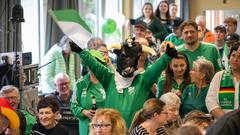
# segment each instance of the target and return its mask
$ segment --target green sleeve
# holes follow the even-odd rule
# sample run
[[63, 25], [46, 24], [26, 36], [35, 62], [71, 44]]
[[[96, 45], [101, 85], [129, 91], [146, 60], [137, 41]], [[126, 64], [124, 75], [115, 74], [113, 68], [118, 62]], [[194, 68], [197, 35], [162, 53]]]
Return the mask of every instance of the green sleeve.
[[75, 90], [73, 92], [70, 103], [70, 109], [71, 111], [74, 115], [75, 116], [79, 118], [83, 118], [86, 116], [83, 116], [82, 112], [84, 108], [81, 105], [81, 96], [82, 90], [84, 86], [83, 82], [82, 84], [81, 81], [78, 81], [76, 84]]
[[163, 70], [165, 70], [165, 69], [167, 66], [169, 62], [172, 58], [170, 58], [165, 52], [160, 58], [145, 71], [143, 75], [143, 79], [147, 86], [151, 87], [157, 80], [160, 76]]
[[157, 90], [156, 97], [157, 98], [159, 99], [163, 93], [163, 84], [165, 80], [165, 78], [163, 77], [161, 77], [158, 82], [157, 86]]
[[79, 55], [84, 65], [88, 66], [89, 68], [93, 73], [105, 89], [106, 87], [107, 89], [107, 85], [108, 86], [111, 79], [113, 75], [109, 70], [108, 68], [101, 64], [92, 56], [91, 55], [88, 51], [84, 50], [83, 51], [79, 53]]
[[28, 112], [26, 111], [22, 111], [26, 119], [26, 130], [25, 135], [30, 135], [31, 130], [33, 126], [33, 125], [37, 123], [36, 118]]

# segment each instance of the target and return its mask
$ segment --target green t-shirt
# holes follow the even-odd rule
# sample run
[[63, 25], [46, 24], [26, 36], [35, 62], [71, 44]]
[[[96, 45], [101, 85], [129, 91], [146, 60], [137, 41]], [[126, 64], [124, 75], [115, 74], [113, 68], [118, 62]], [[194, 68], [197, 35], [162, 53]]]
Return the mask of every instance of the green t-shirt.
[[193, 62], [198, 59], [198, 58], [203, 57], [210, 61], [211, 61], [214, 66], [215, 72], [220, 71], [222, 66], [221, 65], [221, 60], [220, 55], [216, 47], [215, 46], [215, 45], [209, 43], [201, 42], [200, 43], [200, 44], [198, 48], [194, 51], [190, 51], [186, 49], [184, 44], [177, 47], [177, 51], [184, 53], [188, 58], [189, 64], [190, 64], [190, 68], [192, 68]]
[[209, 86], [202, 88], [199, 93], [198, 93], [196, 85], [192, 84], [190, 85], [189, 85], [185, 88], [181, 97], [181, 101], [182, 103], [180, 108], [180, 112], [182, 117], [184, 116], [191, 111], [195, 110], [199, 110], [203, 112], [208, 113], [208, 111], [206, 107], [205, 100], [208, 90]]
[[165, 41], [170, 41], [171, 42], [176, 46], [178, 46], [184, 44], [184, 40], [175, 36], [173, 33], [169, 34], [165, 39]]

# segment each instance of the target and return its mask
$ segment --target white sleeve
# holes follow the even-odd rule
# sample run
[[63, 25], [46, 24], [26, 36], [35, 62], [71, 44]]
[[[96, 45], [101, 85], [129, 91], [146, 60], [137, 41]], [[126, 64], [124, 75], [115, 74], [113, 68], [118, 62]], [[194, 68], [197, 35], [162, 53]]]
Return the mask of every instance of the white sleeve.
[[210, 84], [210, 87], [209, 87], [207, 95], [205, 100], [206, 104], [206, 106], [209, 112], [211, 112], [213, 109], [220, 108], [218, 98], [218, 92], [220, 88], [221, 76], [222, 78], [223, 71], [219, 71], [221, 72], [217, 72], [214, 76]]

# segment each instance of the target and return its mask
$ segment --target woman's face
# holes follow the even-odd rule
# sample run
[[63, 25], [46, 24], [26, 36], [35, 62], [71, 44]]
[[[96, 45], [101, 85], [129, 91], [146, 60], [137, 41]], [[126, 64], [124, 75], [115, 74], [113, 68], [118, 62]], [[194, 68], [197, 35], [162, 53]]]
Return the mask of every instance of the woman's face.
[[231, 54], [230, 59], [230, 63], [232, 70], [240, 71], [240, 65], [239, 67], [240, 63], [240, 49], [239, 47], [238, 51], [233, 51]]
[[163, 2], [159, 5], [159, 9], [161, 13], [167, 13], [168, 9], [168, 4], [164, 2]]
[[201, 81], [203, 77], [203, 72], [202, 74], [199, 70], [199, 67], [194, 65], [190, 72], [191, 82], [195, 84], [199, 83], [200, 79]]
[[92, 124], [92, 125], [94, 132], [95, 135], [111, 135], [112, 133], [112, 124], [109, 118], [104, 116], [99, 116], [96, 121], [97, 122]]
[[177, 15], [178, 7], [176, 6], [171, 6], [170, 9], [170, 13], [171, 17], [176, 17]]
[[179, 59], [173, 58], [171, 62], [170, 63], [170, 68], [173, 72], [174, 73], [174, 77], [183, 77], [185, 72], [187, 68], [187, 65], [184, 59]]
[[168, 122], [173, 122], [177, 120], [179, 116], [179, 110], [180, 106], [181, 105], [177, 104], [173, 106], [168, 105]]
[[157, 114], [157, 117], [156, 115], [158, 123], [161, 125], [163, 125], [167, 123], [168, 117], [168, 108], [165, 106], [167, 105], [165, 105], [161, 113], [159, 114]]
[[152, 6], [148, 5], [145, 5], [143, 9], [143, 13], [145, 17], [149, 17], [153, 14], [153, 10]]
[[56, 112], [57, 113], [53, 113], [51, 108], [49, 107], [45, 108], [43, 108], [39, 109], [38, 115], [40, 123], [46, 128], [48, 129], [54, 127], [55, 123], [56, 125], [56, 121], [55, 119], [58, 113]]

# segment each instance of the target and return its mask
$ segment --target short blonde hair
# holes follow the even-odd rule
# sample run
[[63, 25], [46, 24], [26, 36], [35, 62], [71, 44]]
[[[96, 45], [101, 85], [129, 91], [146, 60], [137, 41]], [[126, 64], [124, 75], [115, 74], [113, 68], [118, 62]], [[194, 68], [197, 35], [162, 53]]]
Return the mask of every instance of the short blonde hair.
[[161, 102], [162, 101], [167, 105], [173, 106], [178, 105], [182, 104], [181, 103], [181, 100], [180, 99], [176, 94], [172, 92], [170, 92], [163, 94], [160, 98]]
[[114, 109], [106, 108], [104, 109], [97, 109], [95, 114], [91, 121], [90, 126], [90, 131], [89, 135], [94, 135], [94, 133], [92, 125], [94, 123], [96, 123], [97, 119], [99, 118], [97, 117], [104, 116], [110, 119], [112, 126], [112, 135], [125, 135], [127, 130], [125, 123], [125, 122], [122, 117], [121, 113]]
[[15, 91], [18, 93], [19, 98], [20, 98], [19, 91], [20, 90], [16, 87], [12, 85], [5, 85], [7, 86], [3, 86], [0, 91], [0, 97], [4, 97], [5, 94], [8, 93]]

